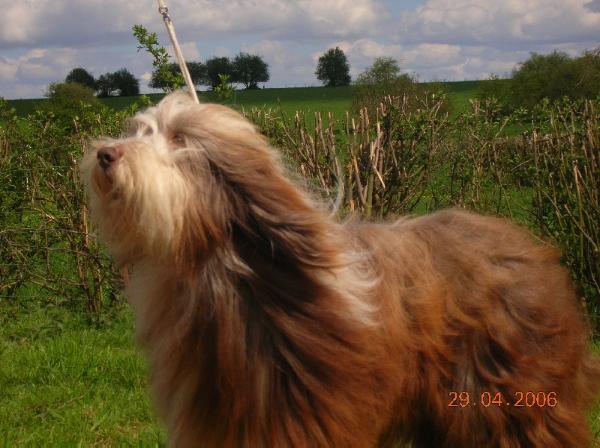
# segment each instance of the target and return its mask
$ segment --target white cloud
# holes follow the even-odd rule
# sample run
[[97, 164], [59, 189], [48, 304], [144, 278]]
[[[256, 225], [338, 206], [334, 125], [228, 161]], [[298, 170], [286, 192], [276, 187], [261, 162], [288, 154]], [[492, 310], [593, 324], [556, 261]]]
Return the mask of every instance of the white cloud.
[[242, 45], [241, 50], [243, 52], [260, 55], [270, 66], [275, 66], [282, 67], [293, 62], [294, 59], [286, 49], [282, 42], [273, 40], [263, 40], [250, 45], [246, 44]]
[[[151, 68], [150, 58], [146, 55], [135, 56], [135, 52], [116, 53], [111, 49], [95, 49], [51, 48], [36, 48], [29, 50], [17, 57], [0, 57], [0, 95], [9, 98], [18, 98], [31, 95], [38, 98], [50, 83], [64, 80], [69, 71], [74, 68], [80, 66], [84, 67], [95, 76], [125, 67], [140, 77]], [[145, 87], [144, 82], [141, 87]]]
[[[258, 32], [268, 36], [295, 38], [313, 38], [317, 36], [340, 36], [375, 33], [381, 28], [377, 25], [387, 17], [387, 11], [383, 5], [383, 0], [260, 0], [171, 0], [168, 5], [181, 40], [190, 41], [203, 37], [227, 36]], [[130, 38], [131, 45], [135, 45], [131, 30], [132, 24], [141, 24], [163, 35], [163, 25], [154, 2], [146, 0], [89, 0], [77, 2], [66, 0], [43, 0], [12, 2], [2, 0], [2, 13], [0, 17], [0, 48], [54, 45], [59, 46], [78, 46], [108, 44]]]
[[[491, 73], [506, 74], [519, 62], [525, 60], [531, 51], [548, 52], [556, 48], [572, 54], [597, 46], [600, 26], [600, 0], [421, 0], [421, 5], [411, 12], [399, 12], [397, 0], [169, 0], [168, 4], [187, 60], [203, 60], [212, 56], [232, 56], [241, 51], [260, 54], [269, 65], [271, 76], [270, 86], [317, 85], [314, 73], [318, 57], [331, 47], [340, 46], [348, 56], [353, 78], [372, 64], [375, 57], [388, 56], [397, 59], [404, 71], [417, 73], [421, 79], [470, 79], [486, 77]], [[136, 43], [131, 31], [132, 24], [141, 24], [158, 33], [160, 44], [171, 48], [154, 0], [26, 0], [16, 1], [0, 0], [0, 94], [9, 97], [38, 96], [50, 82], [62, 80], [71, 68], [83, 66], [95, 76], [125, 67], [142, 80], [141, 86], [145, 90], [152, 67], [152, 58], [143, 51], [136, 53]]]
[[508, 0], [504, 1], [490, 0], [428, 0], [425, 4], [419, 7], [414, 12], [404, 15], [404, 29], [396, 35], [402, 41], [421, 41], [441, 43], [476, 45], [484, 44], [499, 47], [517, 43], [520, 44], [593, 41], [597, 39], [600, 22], [600, 14], [593, 12], [594, 8], [586, 7], [590, 0]]
[[414, 70], [419, 71], [419, 69], [436, 68], [455, 64], [464, 59], [460, 46], [454, 45], [425, 43], [416, 46], [405, 52], [402, 56], [402, 61]]
[[[201, 59], [201, 55], [197, 43], [192, 41], [193, 42], [186, 42], [180, 44], [181, 50], [184, 56], [187, 61], [196, 61]], [[169, 54], [175, 59], [175, 55], [171, 45], [169, 45], [168, 48]], [[207, 57], [204, 55], [204, 59]]]
[[22, 56], [17, 58], [7, 58], [5, 57], [0, 59], [0, 81], [4, 82], [25, 81], [34, 82], [47, 78], [56, 74], [57, 70], [60, 70], [60, 63], [70, 60], [62, 49], [58, 51], [53, 52], [43, 49], [32, 49]]

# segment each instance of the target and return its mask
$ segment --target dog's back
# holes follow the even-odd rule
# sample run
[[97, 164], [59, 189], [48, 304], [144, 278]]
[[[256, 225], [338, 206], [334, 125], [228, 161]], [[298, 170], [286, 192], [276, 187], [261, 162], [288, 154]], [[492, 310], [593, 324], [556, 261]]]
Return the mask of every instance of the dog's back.
[[455, 210], [449, 210], [418, 218], [402, 220], [394, 224], [359, 224], [353, 227], [382, 279], [379, 294], [385, 331], [392, 336], [390, 358], [398, 360], [397, 420], [387, 436], [390, 441], [399, 435], [412, 440], [417, 446], [506, 447], [531, 446], [582, 447], [591, 444], [585, 414], [596, 396], [600, 371], [588, 348], [589, 332], [582, 313], [582, 305], [574, 290], [567, 270], [560, 266], [558, 252], [547, 244], [535, 241], [529, 233], [501, 219], [481, 216]]

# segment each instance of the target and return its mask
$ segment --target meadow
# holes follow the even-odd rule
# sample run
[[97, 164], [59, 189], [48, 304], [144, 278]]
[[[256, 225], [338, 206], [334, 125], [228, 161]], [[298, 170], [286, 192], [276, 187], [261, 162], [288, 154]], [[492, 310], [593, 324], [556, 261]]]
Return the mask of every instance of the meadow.
[[[352, 101], [352, 86], [332, 88], [316, 87], [274, 88], [235, 91], [234, 96], [226, 100], [221, 100], [214, 92], [208, 91], [199, 92], [200, 101], [219, 102], [233, 107], [250, 109], [254, 107], [279, 108], [286, 114], [293, 116], [296, 111], [315, 112], [332, 112], [336, 118], [342, 118], [351, 105]], [[456, 82], [435, 83], [443, 85], [447, 92], [454, 111], [458, 112], [467, 110], [469, 106], [469, 99], [475, 98], [480, 81], [462, 81]], [[19, 116], [25, 116], [31, 113], [44, 103], [47, 99], [20, 99], [8, 101], [9, 106], [15, 109]], [[101, 98], [102, 102], [115, 110], [121, 110], [131, 105], [138, 97], [111, 97]], [[146, 95], [155, 103], [165, 95], [158, 92]]]
[[[111, 110], [95, 111], [83, 109], [77, 121], [58, 122], [43, 114], [23, 119], [46, 100], [15, 100], [0, 108], [0, 394], [0, 446], [165, 446], [165, 434], [152, 408], [148, 393], [147, 368], [133, 338], [133, 316], [119, 290], [120, 286], [102, 249], [88, 239], [80, 186], [77, 182], [76, 165], [84, 141], [95, 136], [117, 134], [137, 98], [110, 98], [103, 100]], [[579, 152], [597, 149], [600, 134], [597, 103], [549, 106], [531, 119], [535, 132], [513, 139], [505, 138], [503, 132], [523, 118], [498, 116], [493, 105], [471, 104], [479, 86], [476, 82], [445, 83], [451, 105], [448, 117], [440, 113], [438, 100], [423, 97], [420, 111], [409, 110], [393, 99], [382, 107], [382, 131], [389, 139], [376, 138], [373, 124], [363, 115], [348, 123], [345, 116], [352, 103], [352, 88], [300, 88], [241, 91], [225, 103], [242, 110], [283, 151], [286, 158], [325, 198], [335, 195], [338, 179], [333, 162], [338, 155], [348, 168], [348, 197], [342, 208], [369, 217], [425, 212], [452, 205], [509, 216], [538, 233], [554, 238], [568, 255], [564, 262], [585, 281], [586, 269], [594, 269], [589, 247], [597, 242], [598, 191], [595, 153]], [[375, 154], [401, 151], [406, 172], [387, 165], [374, 167], [368, 151], [372, 142]], [[600, 444], [600, 404], [589, 416]], [[366, 200], [359, 192], [360, 183], [371, 190]], [[201, 93], [205, 101], [219, 100], [211, 93]], [[366, 167], [359, 172], [352, 171], [352, 165]], [[333, 113], [334, 123], [328, 122], [327, 111]], [[345, 148], [341, 155], [331, 148]], [[161, 95], [150, 95], [155, 102]]]

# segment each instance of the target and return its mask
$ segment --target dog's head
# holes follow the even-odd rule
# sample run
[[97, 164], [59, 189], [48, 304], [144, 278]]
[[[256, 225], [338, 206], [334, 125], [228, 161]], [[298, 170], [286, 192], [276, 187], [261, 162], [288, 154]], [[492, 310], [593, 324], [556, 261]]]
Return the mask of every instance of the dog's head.
[[208, 249], [222, 238], [233, 215], [248, 204], [242, 204], [243, 192], [251, 194], [270, 176], [280, 170], [276, 155], [263, 138], [244, 117], [229, 108], [213, 104], [195, 104], [187, 94], [180, 92], [167, 96], [156, 106], [139, 113], [131, 119], [128, 131], [119, 139], [104, 139], [93, 143], [82, 161], [81, 170], [93, 217], [102, 238], [108, 245], [118, 262], [125, 263], [146, 256], [165, 258], [187, 256], [186, 250], [200, 251]]

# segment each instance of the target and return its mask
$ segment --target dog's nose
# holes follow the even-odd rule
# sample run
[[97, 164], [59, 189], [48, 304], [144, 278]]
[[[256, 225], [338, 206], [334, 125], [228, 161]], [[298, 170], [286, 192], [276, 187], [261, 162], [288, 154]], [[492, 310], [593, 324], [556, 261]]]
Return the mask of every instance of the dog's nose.
[[97, 155], [98, 160], [100, 165], [103, 170], [107, 170], [113, 164], [121, 157], [120, 153], [116, 148], [111, 146], [106, 146], [108, 147], [103, 147], [98, 150]]

